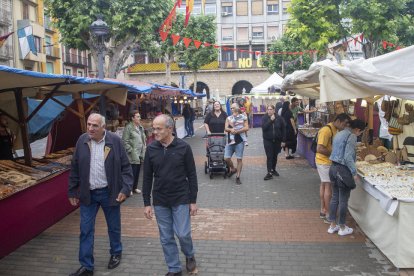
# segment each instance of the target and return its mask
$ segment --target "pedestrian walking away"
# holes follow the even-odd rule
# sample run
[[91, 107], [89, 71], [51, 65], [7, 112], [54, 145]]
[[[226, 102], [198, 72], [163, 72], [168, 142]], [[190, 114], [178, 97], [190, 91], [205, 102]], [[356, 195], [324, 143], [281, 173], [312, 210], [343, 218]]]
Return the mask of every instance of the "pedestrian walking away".
[[[233, 103], [231, 106], [232, 115], [227, 118], [225, 122], [225, 131], [230, 134], [234, 135], [234, 143], [230, 143], [231, 141], [229, 136], [229, 142], [225, 148], [225, 153], [224, 157], [228, 165], [229, 169], [229, 176], [236, 174], [236, 184], [240, 185], [242, 183], [240, 179], [243, 164], [242, 161], [245, 143], [243, 141], [240, 134], [245, 134], [249, 130], [247, 118], [245, 116], [241, 116], [240, 111], [239, 105], [237, 103]], [[237, 169], [235, 168], [231, 158], [235, 154], [237, 161]], [[239, 127], [235, 128], [232, 125], [243, 125], [242, 129]]]
[[105, 130], [105, 117], [99, 114], [93, 113], [87, 118], [87, 132], [79, 137], [72, 160], [69, 180], [68, 195], [70, 203], [74, 206], [80, 205], [80, 238], [79, 259], [81, 267], [69, 276], [80, 276], [93, 275], [94, 265], [93, 253], [95, 221], [98, 210], [102, 207], [107, 224], [110, 243], [110, 259], [108, 265], [108, 269], [116, 268], [120, 264], [122, 255], [121, 230], [121, 221], [120, 204], [125, 201], [132, 188], [133, 177], [131, 167], [122, 141], [117, 135]]
[[[331, 224], [327, 231], [328, 233], [332, 234], [338, 231], [338, 235], [343, 236], [348, 235], [353, 233], [353, 229], [345, 225], [346, 214], [348, 207], [348, 201], [350, 196], [351, 190], [357, 187], [355, 183], [358, 179], [355, 161], [356, 163], [356, 149], [357, 137], [362, 134], [365, 129], [366, 125], [364, 121], [357, 119], [354, 120], [350, 121], [350, 126], [339, 132], [335, 137], [333, 141], [333, 146], [332, 153], [330, 157], [332, 164], [329, 170], [329, 174], [332, 185], [332, 198], [330, 204], [329, 220]], [[338, 222], [336, 221], [338, 207], [339, 209], [339, 217]]]
[[141, 164], [145, 155], [146, 143], [146, 138], [145, 131], [141, 123], [141, 116], [137, 110], [133, 110], [130, 115], [131, 121], [125, 126], [122, 137], [124, 144], [131, 166], [133, 173], [133, 188], [132, 192], [137, 193], [141, 193], [141, 191], [138, 187], [138, 181], [140, 173]]
[[275, 113], [275, 106], [271, 105], [267, 105], [267, 114], [264, 115], [262, 119], [262, 128], [263, 142], [266, 155], [267, 163], [267, 173], [264, 178], [264, 180], [268, 180], [273, 178], [273, 176], [279, 176], [279, 174], [276, 170], [277, 160], [278, 155], [281, 151], [281, 147], [285, 146], [286, 136], [286, 125], [284, 119], [280, 116]]
[[284, 119], [286, 123], [286, 140], [285, 147], [284, 147], [286, 159], [292, 159], [294, 158], [293, 154], [296, 152], [297, 144], [297, 130], [293, 115], [290, 109], [290, 105], [288, 101], [285, 101], [282, 106], [281, 113], [281, 115]]
[[329, 157], [332, 151], [332, 143], [335, 136], [337, 132], [343, 130], [351, 119], [345, 112], [336, 116], [333, 122], [328, 124], [320, 129], [318, 133], [317, 142], [315, 161], [317, 168], [318, 173], [321, 180], [320, 188], [319, 192], [320, 202], [320, 218], [324, 220], [325, 223], [329, 223], [329, 207], [332, 194], [330, 178], [329, 177], [329, 169], [332, 163]]
[[186, 270], [190, 273], [197, 273], [195, 255], [191, 233], [191, 216], [197, 215], [197, 207], [196, 202], [197, 198], [198, 188], [196, 169], [193, 154], [190, 146], [182, 140], [173, 136], [172, 128], [174, 123], [170, 116], [160, 115], [153, 120], [153, 132], [155, 136], [155, 141], [148, 146], [145, 156], [144, 163], [144, 181], [143, 186], [144, 214], [147, 219], [153, 219], [153, 210], [151, 206], [151, 194], [162, 247], [168, 270], [167, 276], [177, 276], [182, 275], [182, 270], [179, 255], [178, 247], [175, 240], [174, 233], [179, 241], [181, 249], [186, 258]]

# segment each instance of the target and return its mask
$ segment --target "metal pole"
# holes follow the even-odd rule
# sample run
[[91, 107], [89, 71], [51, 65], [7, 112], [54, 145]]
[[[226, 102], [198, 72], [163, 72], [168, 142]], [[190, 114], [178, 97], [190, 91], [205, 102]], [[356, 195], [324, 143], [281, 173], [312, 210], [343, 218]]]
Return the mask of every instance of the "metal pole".
[[[99, 45], [98, 54], [98, 79], [104, 79], [104, 65], [103, 46], [101, 45]], [[100, 114], [105, 117], [106, 117], [106, 97], [103, 95], [101, 95], [99, 101], [99, 106]]]

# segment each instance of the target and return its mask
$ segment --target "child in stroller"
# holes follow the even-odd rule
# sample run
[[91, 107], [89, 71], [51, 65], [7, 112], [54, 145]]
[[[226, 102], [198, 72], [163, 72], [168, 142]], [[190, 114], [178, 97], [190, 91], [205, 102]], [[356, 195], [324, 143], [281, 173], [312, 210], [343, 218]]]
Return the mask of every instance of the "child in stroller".
[[214, 133], [209, 135], [208, 136], [206, 147], [206, 151], [207, 161], [205, 161], [205, 174], [209, 173], [210, 179], [214, 178], [213, 177], [213, 173], [217, 173], [224, 172], [224, 178], [226, 178], [228, 170], [227, 165], [224, 159], [224, 151], [226, 143], [226, 134], [222, 133]]

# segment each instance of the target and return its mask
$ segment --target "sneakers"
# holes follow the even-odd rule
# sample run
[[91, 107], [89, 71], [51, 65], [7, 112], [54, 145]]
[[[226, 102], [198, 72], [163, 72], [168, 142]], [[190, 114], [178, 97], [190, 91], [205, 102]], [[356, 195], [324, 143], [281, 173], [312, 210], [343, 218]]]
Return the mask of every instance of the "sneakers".
[[188, 273], [192, 273], [195, 272], [196, 268], [196, 261], [194, 257], [189, 257], [191, 258], [186, 258], [186, 268]]
[[342, 229], [343, 228], [339, 229], [338, 234], [338, 235], [342, 236], [349, 235], [353, 233], [353, 229], [347, 226], [346, 226]]
[[325, 219], [326, 218], [326, 214], [322, 212], [320, 212], [320, 216], [318, 216], [322, 219]]
[[248, 146], [248, 142], [246, 142], [248, 141], [244, 142], [245, 146]]
[[271, 174], [269, 171], [269, 174], [268, 172], [264, 178], [264, 180], [269, 180], [273, 178], [272, 172]]
[[329, 234], [334, 234], [334, 233], [339, 231], [340, 230], [340, 226], [339, 225], [335, 225], [333, 228], [331, 225], [327, 231]]
[[141, 193], [141, 189], [140, 191], [138, 188], [134, 190], [134, 193], [140, 194]]
[[236, 177], [236, 184], [239, 185], [243, 183], [240, 181], [240, 177]]
[[276, 170], [272, 170], [271, 173], [273, 176], [279, 176], [279, 174]]

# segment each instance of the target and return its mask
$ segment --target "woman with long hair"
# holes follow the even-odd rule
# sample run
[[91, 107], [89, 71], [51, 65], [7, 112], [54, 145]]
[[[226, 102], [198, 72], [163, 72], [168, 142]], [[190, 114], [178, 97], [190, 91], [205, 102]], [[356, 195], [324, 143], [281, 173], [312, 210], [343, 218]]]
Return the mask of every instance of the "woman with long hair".
[[282, 106], [281, 115], [285, 121], [286, 125], [286, 141], [284, 149], [285, 151], [286, 159], [292, 159], [294, 158], [293, 154], [296, 152], [297, 142], [297, 131], [296, 126], [293, 115], [290, 109], [290, 105], [289, 101], [285, 101]]
[[213, 133], [224, 133], [226, 119], [227, 117], [227, 113], [223, 110], [221, 105], [219, 101], [215, 101], [213, 104], [213, 109], [211, 112], [207, 113], [204, 122], [204, 126], [207, 133], [209, 135]]

